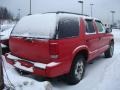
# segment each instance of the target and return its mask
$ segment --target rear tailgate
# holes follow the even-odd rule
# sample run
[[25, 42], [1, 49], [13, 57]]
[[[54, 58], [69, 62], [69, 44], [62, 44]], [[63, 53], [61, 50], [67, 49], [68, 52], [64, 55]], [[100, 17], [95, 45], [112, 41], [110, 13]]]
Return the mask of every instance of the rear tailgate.
[[33, 61], [38, 62], [45, 63], [49, 63], [50, 59], [49, 61], [50, 54], [49, 56], [49, 40], [45, 39], [31, 39], [20, 37], [10, 37], [10, 42], [9, 40], [10, 48], [10, 49], [13, 55], [17, 55], [16, 56], [24, 59]]
[[13, 30], [10, 36], [10, 42], [9, 40], [10, 48], [11, 52], [18, 57], [29, 60], [37, 62], [45, 63], [49, 63], [49, 40], [54, 38], [55, 33], [56, 29], [56, 14], [54, 13], [47, 13], [49, 14], [45, 13], [47, 14], [38, 14], [26, 16], [21, 19], [16, 25]]

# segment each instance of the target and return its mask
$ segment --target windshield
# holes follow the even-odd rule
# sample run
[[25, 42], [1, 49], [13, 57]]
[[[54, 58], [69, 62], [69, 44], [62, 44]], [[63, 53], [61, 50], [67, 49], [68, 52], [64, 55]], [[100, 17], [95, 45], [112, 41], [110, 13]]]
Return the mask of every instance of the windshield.
[[54, 37], [56, 26], [56, 14], [54, 13], [50, 13], [46, 14], [40, 14], [27, 16], [21, 19], [17, 24], [13, 30], [11, 36], [16, 36], [27, 37], [42, 38], [47, 38], [52, 39]]

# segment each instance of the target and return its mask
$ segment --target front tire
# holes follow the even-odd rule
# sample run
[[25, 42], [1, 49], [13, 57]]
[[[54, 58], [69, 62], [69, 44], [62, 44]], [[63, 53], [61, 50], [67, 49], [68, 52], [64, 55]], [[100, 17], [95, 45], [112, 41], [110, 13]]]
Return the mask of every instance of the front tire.
[[82, 56], [77, 56], [73, 62], [71, 68], [70, 72], [67, 76], [66, 74], [65, 81], [68, 83], [66, 84], [73, 85], [74, 85], [80, 82], [80, 81], [83, 77], [85, 69], [85, 58], [81, 55]]
[[111, 43], [109, 46], [108, 50], [104, 52], [106, 53], [103, 54], [105, 54], [105, 58], [111, 58], [113, 56], [114, 48], [114, 43]]

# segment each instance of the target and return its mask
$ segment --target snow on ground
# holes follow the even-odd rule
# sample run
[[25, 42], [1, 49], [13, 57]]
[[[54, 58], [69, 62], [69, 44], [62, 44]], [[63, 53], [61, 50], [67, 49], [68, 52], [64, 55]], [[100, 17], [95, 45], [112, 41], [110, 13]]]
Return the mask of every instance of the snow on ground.
[[[2, 57], [4, 61], [4, 68], [5, 66], [4, 72], [4, 76], [5, 84], [9, 85], [7, 86], [12, 86], [10, 85], [12, 82], [13, 86], [14, 84], [15, 90], [34, 90], [32, 89], [39, 90], [46, 90], [46, 88], [49, 88], [47, 87], [52, 88], [52, 86], [48, 81], [40, 82], [37, 81], [27, 77], [22, 76], [21, 77], [19, 73], [15, 71], [14, 67], [13, 67], [9, 64], [6, 62], [4, 57]], [[7, 71], [7, 76], [6, 74]], [[10, 79], [10, 83], [9, 81]], [[51, 90], [50, 88], [49, 90]]]
[[[114, 29], [113, 32], [115, 39], [115, 49], [114, 56], [111, 58], [107, 58], [107, 59], [102, 55], [95, 59], [96, 60], [92, 63], [94, 64], [89, 64], [87, 65], [85, 75], [83, 79], [79, 84], [71, 86], [67, 85], [64, 83], [60, 81], [49, 81], [51, 82], [53, 86], [53, 90], [120, 90], [120, 69], [119, 71], [120, 65], [120, 58], [119, 60], [120, 52], [120, 30]], [[15, 71], [13, 67], [5, 62], [6, 71], [9, 76], [10, 81], [13, 83], [16, 88], [16, 90], [34, 90], [32, 89], [39, 90], [45, 90], [45, 85], [49, 84], [48, 83], [47, 81], [42, 82], [44, 81], [36, 80], [34, 79], [29, 77], [21, 76]], [[7, 84], [8, 80], [7, 82], [5, 77], [5, 81]]]

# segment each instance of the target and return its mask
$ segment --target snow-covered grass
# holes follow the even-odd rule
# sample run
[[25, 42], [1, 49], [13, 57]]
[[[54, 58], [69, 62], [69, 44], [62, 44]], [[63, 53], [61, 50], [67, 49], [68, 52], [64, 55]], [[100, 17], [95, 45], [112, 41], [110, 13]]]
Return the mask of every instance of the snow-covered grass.
[[[89, 64], [87, 65], [85, 75], [83, 79], [79, 84], [72, 86], [66, 85], [65, 83], [58, 81], [49, 81], [51, 82], [53, 86], [53, 90], [120, 90], [120, 69], [119, 71], [120, 65], [120, 58], [119, 60], [120, 52], [120, 30], [115, 30], [114, 28], [113, 32], [115, 39], [115, 49], [114, 56], [111, 58], [104, 58], [104, 56], [102, 55], [95, 59], [96, 60], [92, 63], [94, 64]], [[48, 83], [47, 81], [41, 82], [42, 81], [37, 81], [32, 78], [21, 76], [16, 72], [12, 66], [6, 63], [5, 62], [6, 68], [8, 70], [6, 70], [10, 80], [16, 86], [16, 90], [31, 90], [35, 89], [36, 90], [45, 90], [45, 85], [49, 84]], [[6, 83], [8, 82], [6, 81], [5, 81]]]

